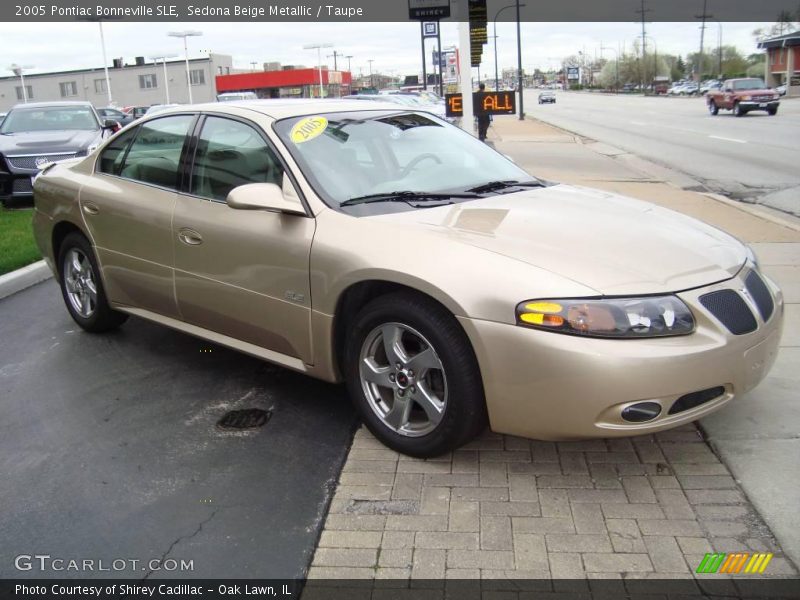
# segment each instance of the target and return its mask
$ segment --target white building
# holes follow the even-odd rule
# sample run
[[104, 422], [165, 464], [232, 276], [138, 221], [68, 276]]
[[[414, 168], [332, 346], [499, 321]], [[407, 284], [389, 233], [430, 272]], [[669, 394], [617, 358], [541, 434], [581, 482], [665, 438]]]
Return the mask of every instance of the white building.
[[[175, 103], [189, 103], [185, 60], [179, 59], [166, 60], [166, 77], [163, 63], [137, 57], [132, 64], [123, 64], [122, 59], [116, 59], [108, 71], [114, 105], [118, 106], [163, 104], [168, 102]], [[104, 69], [100, 68], [27, 75], [23, 72], [28, 101], [35, 102], [69, 100], [83, 100], [91, 102], [96, 108], [108, 106], [108, 98]], [[211, 54], [205, 58], [189, 60], [189, 70], [192, 89], [192, 99], [195, 103], [213, 101], [216, 95], [215, 76], [234, 73], [231, 55]], [[23, 91], [20, 77], [12, 75], [7, 77], [0, 77], [0, 111], [5, 112], [17, 103], [23, 102]]]

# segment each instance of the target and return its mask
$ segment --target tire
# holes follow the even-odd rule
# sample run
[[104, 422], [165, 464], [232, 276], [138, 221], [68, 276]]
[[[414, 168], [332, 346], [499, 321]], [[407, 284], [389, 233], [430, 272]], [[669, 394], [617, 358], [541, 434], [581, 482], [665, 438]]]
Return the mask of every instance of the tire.
[[767, 108], [767, 112], [769, 116], [774, 116], [776, 115], [778, 111], [778, 107]]
[[743, 110], [738, 102], [734, 104], [733, 108], [733, 112], [734, 116], [739, 117], [743, 117], [746, 113], [747, 112]]
[[100, 275], [100, 271], [91, 244], [83, 235], [74, 232], [67, 235], [61, 245], [58, 258], [58, 270], [62, 295], [68, 311], [76, 323], [84, 330], [94, 333], [99, 333], [115, 329], [127, 320], [128, 315], [114, 310], [109, 306]]
[[710, 100], [708, 104], [708, 108], [710, 115], [714, 116], [718, 115], [719, 111], [719, 109], [716, 104], [714, 100]]
[[[415, 293], [399, 292], [377, 298], [366, 305], [356, 316], [347, 342], [344, 367], [348, 390], [354, 404], [367, 428], [388, 447], [411, 456], [424, 458], [437, 456], [457, 448], [472, 439], [485, 428], [488, 422], [484, 392], [478, 363], [468, 338], [454, 316], [433, 300]], [[390, 354], [386, 350], [385, 340], [394, 340]]]

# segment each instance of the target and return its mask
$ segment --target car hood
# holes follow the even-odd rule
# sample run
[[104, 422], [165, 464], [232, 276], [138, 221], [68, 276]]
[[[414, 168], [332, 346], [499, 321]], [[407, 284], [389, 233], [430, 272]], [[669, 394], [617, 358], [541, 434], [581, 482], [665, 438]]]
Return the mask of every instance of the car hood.
[[66, 154], [76, 152], [90, 145], [101, 137], [101, 130], [60, 130], [52, 131], [24, 132], [0, 135], [0, 153], [7, 155], [46, 153], [61, 153]]
[[556, 185], [450, 205], [371, 217], [405, 228], [412, 227], [535, 266], [594, 289], [600, 295], [619, 295], [669, 293], [702, 286], [728, 279], [737, 273], [746, 260], [747, 252], [743, 244], [728, 234], [694, 219], [652, 204], [597, 190], [565, 185]]

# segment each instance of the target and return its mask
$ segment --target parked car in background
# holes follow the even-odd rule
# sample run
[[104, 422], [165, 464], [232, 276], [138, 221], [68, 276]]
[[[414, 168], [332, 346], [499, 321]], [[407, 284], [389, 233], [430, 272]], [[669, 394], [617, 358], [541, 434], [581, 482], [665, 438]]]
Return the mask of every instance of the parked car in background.
[[538, 98], [538, 103], [541, 104], [547, 103], [556, 104], [556, 94], [552, 91], [544, 91], [539, 93]]
[[119, 123], [120, 128], [125, 126], [134, 121], [134, 117], [130, 114], [127, 114], [118, 109], [110, 107], [105, 107], [96, 109], [99, 116], [103, 119], [109, 119]]
[[720, 89], [722, 85], [722, 82], [715, 80], [705, 80], [699, 87], [699, 94], [704, 95], [710, 91]]
[[[783, 293], [761, 270], [751, 249], [721, 230], [659, 206], [604, 191], [540, 181], [471, 135], [413, 106], [332, 99], [316, 101], [261, 101], [231, 105], [216, 103], [179, 107], [132, 124], [90, 156], [50, 166], [36, 179], [33, 230], [40, 252], [55, 275], [69, 315], [85, 331], [99, 333], [119, 327], [131, 314], [331, 382], [344, 381], [364, 424], [387, 446], [412, 456], [429, 457], [449, 452], [474, 438], [489, 424], [497, 432], [549, 440], [646, 435], [695, 421], [734, 401], [754, 403], [755, 398], [742, 397], [767, 375], [777, 355], [784, 318]], [[107, 342], [121, 353], [127, 335]]]
[[246, 92], [229, 92], [218, 94], [215, 99], [219, 102], [225, 102], [245, 100], [250, 100], [259, 99], [255, 92], [250, 91]]
[[4, 119], [7, 114], [6, 112], [0, 112], [0, 124], [1, 126]]
[[146, 106], [127, 106], [122, 108], [122, 112], [129, 115], [132, 115], [133, 119], [135, 120], [144, 116], [151, 105]]
[[0, 126], [0, 200], [4, 205], [31, 200], [33, 192], [32, 182], [42, 167], [52, 162], [88, 155], [118, 126], [114, 120], [102, 121], [90, 102], [43, 102], [37, 103], [18, 104], [11, 109]]
[[777, 93], [781, 96], [785, 96], [787, 92], [787, 84], [778, 85], [775, 89]]
[[668, 95], [675, 95], [682, 96], [693, 95], [698, 94], [699, 90], [698, 84], [694, 82], [687, 82], [683, 83], [680, 83], [671, 87], [667, 92]]
[[775, 90], [767, 87], [763, 80], [759, 78], [727, 79], [720, 90], [710, 91], [707, 95], [707, 107], [710, 115], [717, 115], [720, 110], [731, 110], [735, 116], [740, 117], [752, 111], [765, 111], [771, 116], [776, 115], [780, 104], [780, 94]]

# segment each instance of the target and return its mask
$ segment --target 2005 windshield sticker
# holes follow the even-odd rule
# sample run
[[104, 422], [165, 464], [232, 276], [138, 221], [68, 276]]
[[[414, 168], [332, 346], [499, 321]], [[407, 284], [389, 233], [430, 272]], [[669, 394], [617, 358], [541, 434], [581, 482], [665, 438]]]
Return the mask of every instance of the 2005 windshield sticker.
[[292, 128], [290, 134], [291, 141], [297, 144], [306, 142], [315, 138], [322, 134], [327, 129], [328, 121], [325, 117], [319, 116], [312, 116], [299, 120]]

